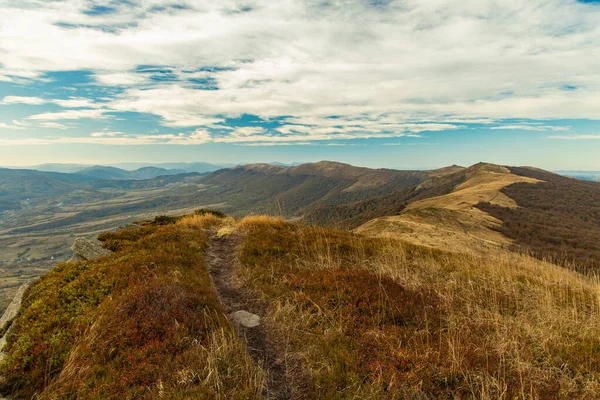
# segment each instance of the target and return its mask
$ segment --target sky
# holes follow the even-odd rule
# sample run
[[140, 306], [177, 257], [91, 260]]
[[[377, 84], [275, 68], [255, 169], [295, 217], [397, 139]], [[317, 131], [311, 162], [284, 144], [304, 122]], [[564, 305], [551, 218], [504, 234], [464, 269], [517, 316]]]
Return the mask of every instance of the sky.
[[453, 164], [468, 165], [481, 161], [510, 165], [530, 165], [553, 170], [600, 170], [600, 0], [222, 0], [216, 1], [139, 0], [0, 0], [0, 166], [24, 166], [50, 162], [97, 164], [125, 162], [207, 162], [220, 163], [340, 161], [362, 166], [400, 168], [433, 168]]

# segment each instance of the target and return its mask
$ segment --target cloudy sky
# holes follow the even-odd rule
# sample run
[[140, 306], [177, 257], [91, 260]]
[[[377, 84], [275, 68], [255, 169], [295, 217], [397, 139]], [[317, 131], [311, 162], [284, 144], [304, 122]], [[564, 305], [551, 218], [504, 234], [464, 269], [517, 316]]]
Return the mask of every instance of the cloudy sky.
[[329, 159], [377, 167], [419, 168], [487, 161], [506, 164], [533, 165], [549, 169], [600, 169], [600, 0], [250, 0], [188, 1], [166, 0], [0, 0], [0, 165], [30, 165], [45, 162], [106, 163], [126, 161], [203, 161], [228, 163], [268, 161], [310, 161]]

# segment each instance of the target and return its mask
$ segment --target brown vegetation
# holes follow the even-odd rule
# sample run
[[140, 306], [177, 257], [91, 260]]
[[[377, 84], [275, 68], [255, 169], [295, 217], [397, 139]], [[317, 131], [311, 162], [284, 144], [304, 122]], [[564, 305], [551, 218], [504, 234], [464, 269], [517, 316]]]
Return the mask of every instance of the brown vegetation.
[[271, 304], [268, 318], [277, 331], [275, 336], [284, 338], [283, 348], [287, 348], [286, 361], [292, 365], [301, 365], [305, 386], [295, 388], [295, 395], [302, 398], [501, 398], [600, 398], [600, 314], [597, 285], [567, 270], [520, 255], [500, 252], [484, 257], [450, 254], [390, 240], [374, 239], [318, 228], [304, 228], [278, 221], [248, 224], [247, 239], [241, 250], [239, 276], [245, 277], [246, 284]]
[[66, 263], [58, 266], [31, 288], [8, 340], [7, 356], [0, 368], [4, 379], [1, 383], [2, 392], [18, 398], [78, 398], [95, 399], [162, 398], [176, 399], [199, 398], [244, 399], [260, 397], [264, 380], [261, 370], [253, 365], [235, 334], [212, 288], [203, 258], [208, 239], [202, 232], [184, 225], [149, 225], [101, 235], [108, 248], [118, 251], [115, 255], [92, 262]]

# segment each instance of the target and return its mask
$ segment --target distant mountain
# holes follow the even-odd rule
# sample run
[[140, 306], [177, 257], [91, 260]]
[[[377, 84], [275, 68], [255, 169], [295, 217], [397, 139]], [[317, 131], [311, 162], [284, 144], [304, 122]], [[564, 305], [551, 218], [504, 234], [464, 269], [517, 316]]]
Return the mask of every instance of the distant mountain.
[[85, 176], [90, 178], [102, 180], [125, 180], [129, 178], [129, 172], [120, 168], [104, 166], [93, 166], [79, 171], [75, 174], [82, 176]]
[[144, 167], [133, 171], [129, 171], [115, 167], [103, 166], [94, 166], [78, 171], [77, 174], [79, 175], [100, 180], [138, 180], [151, 179], [160, 176], [175, 175], [183, 173], [187, 173], [190, 171], [184, 170], [159, 168], [157, 167]]
[[27, 169], [47, 172], [70, 173], [75, 173], [91, 166], [83, 164], [68, 164], [52, 163], [48, 163], [34, 166], [25, 167], [22, 169]]
[[88, 170], [93, 169], [92, 174], [98, 173], [95, 169], [102, 168], [106, 168], [105, 174], [112, 170], [113, 179], [147, 179], [148, 176], [153, 177], [158, 175], [146, 172], [146, 176], [143, 172], [139, 174], [140, 178], [135, 175], [124, 178], [117, 178], [123, 175], [117, 171], [109, 169], [111, 168], [129, 171], [143, 170], [150, 167], [165, 170], [174, 170], [176, 171], [168, 174], [196, 172], [201, 173], [212, 172], [220, 169], [234, 166], [234, 164], [214, 164], [202, 162], [185, 163], [181, 162], [169, 163], [142, 163], [127, 162], [105, 165], [73, 164], [47, 163], [23, 168], [28, 169], [49, 172], [72, 173], [78, 173]]
[[172, 163], [122, 163], [112, 164], [111, 166], [129, 170], [136, 170], [148, 167], [154, 167], [169, 170], [177, 170], [187, 172], [192, 172], [203, 173], [216, 171], [216, 170], [233, 166], [230, 164], [214, 164], [203, 162], [183, 163], [185, 162], [174, 162]]
[[111, 167], [93, 167], [85, 170], [81, 173], [63, 173], [39, 171], [33, 170], [0, 168], [0, 211], [30, 209], [51, 199], [56, 203], [61, 203], [67, 198], [71, 204], [76, 197], [81, 205], [96, 198], [106, 198], [106, 194], [100, 195], [96, 191], [103, 189], [133, 190], [165, 187], [170, 184], [179, 183], [192, 178], [201, 178], [199, 173], [183, 173], [179, 171], [149, 167], [133, 171], [127, 171]]
[[303, 164], [295, 167], [285, 167], [267, 164], [253, 164], [220, 170], [210, 174], [200, 181], [207, 186], [201, 197], [210, 202], [227, 202], [227, 209], [235, 213], [257, 212], [280, 213], [289, 217], [302, 216], [319, 207], [355, 202], [391, 193], [397, 190], [418, 185], [429, 177], [429, 173], [422, 171], [400, 171], [388, 169], [373, 169], [356, 167], [342, 163], [323, 161], [323, 162]]
[[12, 169], [0, 168], [0, 211], [6, 210], [19, 209], [23, 207], [27, 207], [29, 201], [45, 197], [54, 196], [76, 190], [87, 184], [94, 179], [80, 175], [29, 170]]

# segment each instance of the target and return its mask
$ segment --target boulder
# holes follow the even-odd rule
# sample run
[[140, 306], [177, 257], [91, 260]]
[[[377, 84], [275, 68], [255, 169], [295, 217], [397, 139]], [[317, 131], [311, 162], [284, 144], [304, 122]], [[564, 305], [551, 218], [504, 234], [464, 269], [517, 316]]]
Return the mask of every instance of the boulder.
[[[13, 320], [17, 315], [21, 305], [23, 297], [28, 287], [30, 286], [30, 282], [27, 282], [20, 286], [11, 302], [0, 319], [0, 330], [4, 330], [5, 326]], [[3, 349], [6, 343], [6, 337], [10, 330], [10, 327], [0, 339], [0, 362], [2, 361], [5, 355], [4, 354]]]
[[78, 238], [74, 242], [71, 248], [72, 248], [74, 255], [69, 261], [73, 262], [78, 261], [88, 260], [92, 260], [113, 254], [111, 251], [102, 247], [102, 243], [96, 239]]

